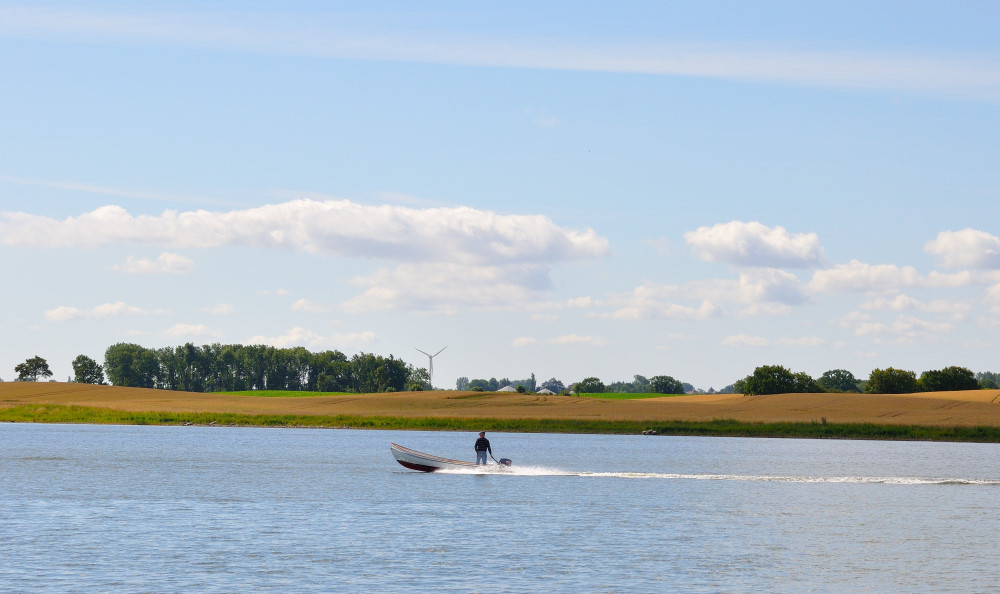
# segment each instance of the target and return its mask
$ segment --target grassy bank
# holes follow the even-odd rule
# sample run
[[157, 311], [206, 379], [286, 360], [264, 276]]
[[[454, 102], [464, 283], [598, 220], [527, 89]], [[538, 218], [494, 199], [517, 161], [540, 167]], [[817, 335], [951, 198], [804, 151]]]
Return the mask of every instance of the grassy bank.
[[1000, 443], [1000, 427], [949, 427], [855, 423], [791, 423], [785, 422], [755, 423], [732, 420], [647, 422], [619, 421], [531, 419], [470, 419], [437, 417], [419, 418], [338, 415], [326, 416], [302, 415], [253, 415], [222, 413], [133, 412], [109, 409], [67, 405], [30, 404], [0, 408], [0, 421], [31, 423], [72, 423], [138, 425], [205, 425], [261, 427], [297, 427], [414, 430], [524, 432], [529, 433], [622, 434], [639, 434], [650, 429], [661, 435], [845, 439], [947, 441]]

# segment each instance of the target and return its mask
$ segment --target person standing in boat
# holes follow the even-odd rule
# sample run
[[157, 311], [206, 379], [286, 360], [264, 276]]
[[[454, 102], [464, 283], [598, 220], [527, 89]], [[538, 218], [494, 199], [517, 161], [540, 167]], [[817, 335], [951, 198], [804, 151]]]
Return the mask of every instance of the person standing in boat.
[[485, 432], [480, 432], [479, 437], [476, 441], [474, 446], [476, 453], [476, 464], [487, 464], [487, 452], [492, 457], [492, 452], [489, 440], [485, 436]]

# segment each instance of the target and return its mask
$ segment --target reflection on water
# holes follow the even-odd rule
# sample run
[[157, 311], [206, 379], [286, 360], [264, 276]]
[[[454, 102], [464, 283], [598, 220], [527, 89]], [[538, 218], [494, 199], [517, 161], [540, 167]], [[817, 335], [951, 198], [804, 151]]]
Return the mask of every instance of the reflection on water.
[[3, 424], [0, 428], [0, 571], [3, 589], [206, 591], [263, 590], [628, 590], [986, 590], [1000, 582], [1000, 571], [991, 554], [1000, 522], [992, 511], [1000, 479], [996, 445], [842, 441], [515, 434], [491, 433], [494, 449], [515, 464], [502, 472], [417, 473], [400, 467], [387, 452], [390, 441], [453, 458], [470, 458], [475, 434], [451, 433], [185, 427], [124, 427]]

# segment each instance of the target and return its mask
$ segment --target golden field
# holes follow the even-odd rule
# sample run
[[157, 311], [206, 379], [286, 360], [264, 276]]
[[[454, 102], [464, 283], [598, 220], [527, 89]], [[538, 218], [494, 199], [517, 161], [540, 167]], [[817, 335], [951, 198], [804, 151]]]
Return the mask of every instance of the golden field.
[[0, 382], [0, 409], [29, 404], [70, 405], [134, 412], [225, 413], [244, 415], [279, 415], [486, 419], [534, 419], [643, 422], [733, 420], [749, 423], [792, 422], [869, 423], [879, 425], [910, 425], [944, 427], [1000, 427], [1000, 390], [986, 390], [890, 395], [846, 394], [787, 394], [760, 396], [726, 395], [697, 395], [629, 400], [611, 400], [565, 396], [542, 396], [530, 394], [443, 391], [297, 397], [264, 397], [223, 395], [53, 382]]

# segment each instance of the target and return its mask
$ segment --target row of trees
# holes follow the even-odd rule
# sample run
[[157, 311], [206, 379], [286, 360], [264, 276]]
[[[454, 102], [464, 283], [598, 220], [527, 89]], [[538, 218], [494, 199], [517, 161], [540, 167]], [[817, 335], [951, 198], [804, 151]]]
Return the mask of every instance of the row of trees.
[[[217, 344], [198, 346], [188, 343], [182, 346], [151, 349], [130, 343], [118, 343], [106, 349], [104, 366], [82, 354], [73, 361], [74, 381], [80, 383], [103, 384], [106, 377], [113, 385], [199, 392], [259, 390], [298, 390], [366, 393], [431, 389], [427, 369], [413, 367], [400, 359], [365, 353], [357, 354], [350, 358], [340, 351], [325, 351], [312, 353], [302, 347], [278, 348], [262, 345], [225, 345]], [[19, 381], [34, 381], [53, 376], [45, 359], [36, 356], [15, 367]]]
[[635, 375], [632, 382], [621, 381], [605, 384], [597, 377], [590, 377], [568, 386], [554, 377], [537, 385], [534, 373], [533, 373], [529, 380], [512, 380], [505, 378], [499, 380], [495, 378], [470, 380], [466, 377], [459, 377], [456, 383], [456, 390], [467, 390], [496, 391], [507, 386], [528, 392], [535, 392], [542, 389], [547, 389], [557, 394], [580, 393], [647, 393], [680, 394], [694, 390], [693, 386], [679, 381], [670, 376], [655, 376], [648, 378], [641, 375]]
[[918, 378], [915, 372], [892, 368], [874, 369], [867, 380], [859, 380], [851, 372], [841, 369], [827, 371], [817, 380], [803, 372], [794, 372], [779, 365], [768, 365], [756, 368], [752, 374], [736, 382], [724, 391], [754, 395], [786, 393], [849, 392], [861, 392], [873, 394], [892, 394], [931, 391], [954, 391], [984, 389], [998, 389], [1000, 375], [988, 372], [976, 374], [964, 367], [952, 366], [943, 369], [925, 371]]

